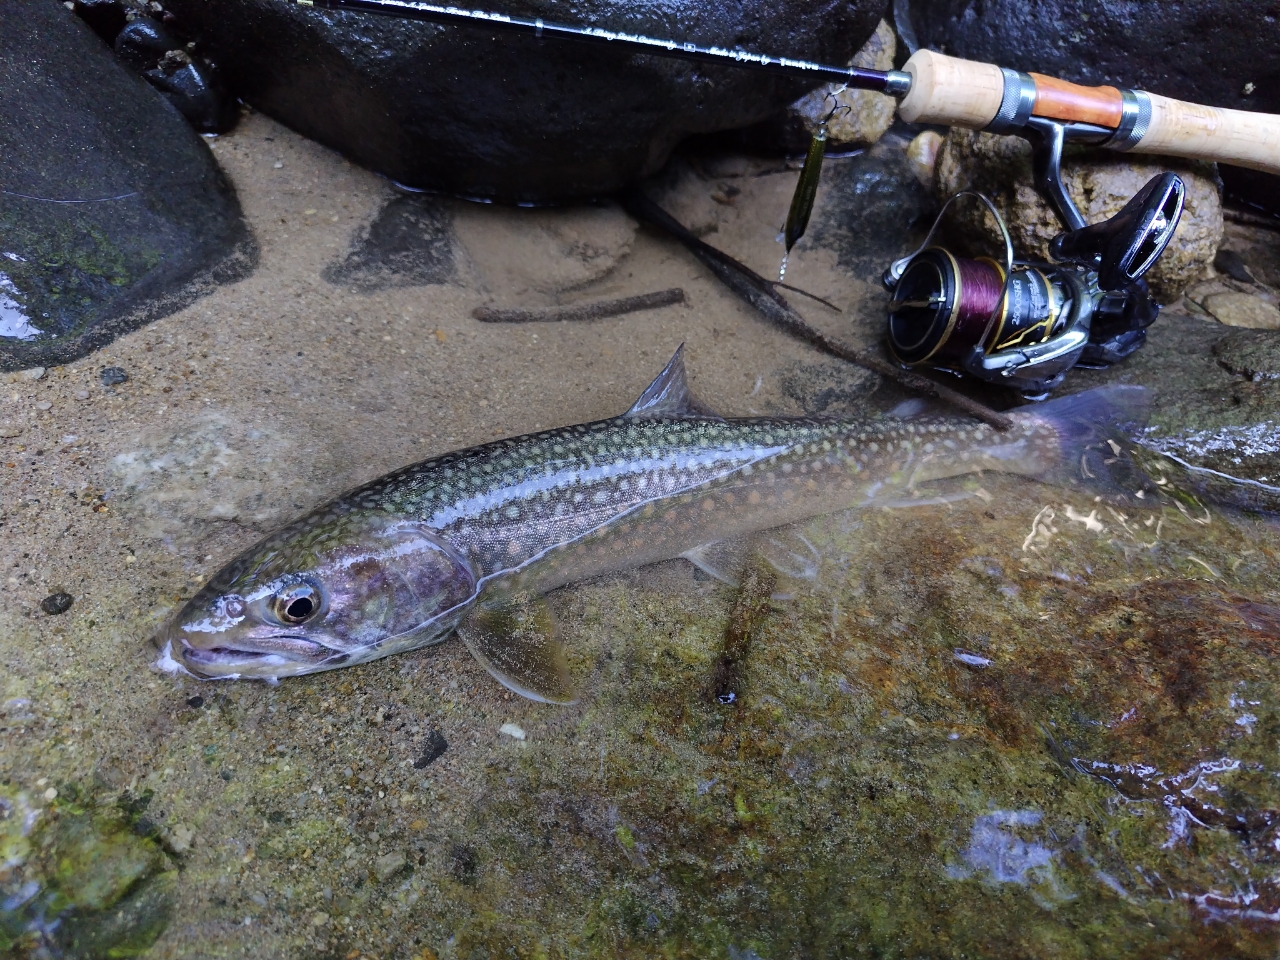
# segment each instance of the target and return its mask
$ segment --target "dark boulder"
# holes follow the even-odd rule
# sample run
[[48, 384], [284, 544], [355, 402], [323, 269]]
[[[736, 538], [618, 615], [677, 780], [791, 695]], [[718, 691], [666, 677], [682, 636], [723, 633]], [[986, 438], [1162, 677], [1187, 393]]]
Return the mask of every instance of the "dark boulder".
[[209, 152], [176, 110], [143, 80], [126, 70], [92, 32], [62, 5], [41, 0], [10, 0], [0, 35], [0, 233], [0, 370], [64, 363], [195, 298], [206, 284], [243, 274], [254, 262], [254, 248], [234, 193]]
[[[1151, 0], [927, 0], [896, 0], [894, 8], [900, 24], [906, 18], [919, 45], [957, 56], [1045, 74], [1091, 85], [1110, 84], [1132, 87], [1183, 100], [1235, 109], [1280, 113], [1280, 3], [1275, 0], [1181, 0], [1175, 4]], [[1231, 170], [1224, 175], [1230, 191], [1253, 204], [1280, 206], [1280, 178], [1258, 173], [1238, 178]]]
[[[202, 40], [238, 96], [305, 134], [404, 184], [515, 202], [571, 201], [608, 194], [658, 169], [679, 141], [691, 134], [747, 126], [776, 112], [805, 91], [806, 83], [737, 68], [678, 62], [575, 43], [303, 8], [276, 0], [169, 0], [178, 27]], [[509, 0], [500, 5], [510, 15], [562, 20], [677, 39], [845, 63], [864, 44], [884, 11], [885, 0], [734, 0], [710, 5], [690, 1], [574, 4], [571, 13], [551, 0]]]

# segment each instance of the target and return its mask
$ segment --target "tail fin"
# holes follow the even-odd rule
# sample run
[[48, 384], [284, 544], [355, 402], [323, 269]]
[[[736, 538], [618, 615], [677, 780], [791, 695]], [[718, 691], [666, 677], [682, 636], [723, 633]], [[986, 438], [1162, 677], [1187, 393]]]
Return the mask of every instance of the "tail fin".
[[1145, 478], [1129, 453], [1132, 446], [1129, 437], [1144, 427], [1149, 417], [1152, 395], [1144, 386], [1113, 384], [1056, 399], [1013, 414], [1018, 419], [1029, 418], [1039, 425], [1050, 427], [1057, 444], [1056, 456], [1050, 453], [1041, 478], [1049, 482], [1068, 483], [1085, 483], [1092, 487], [1106, 487], [1135, 490], [1146, 486]]

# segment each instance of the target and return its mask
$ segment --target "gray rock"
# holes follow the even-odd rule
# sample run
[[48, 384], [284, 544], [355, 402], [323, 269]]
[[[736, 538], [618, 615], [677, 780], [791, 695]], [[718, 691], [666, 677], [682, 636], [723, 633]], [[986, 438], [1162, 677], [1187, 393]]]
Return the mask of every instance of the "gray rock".
[[[806, 91], [806, 83], [736, 68], [678, 62], [573, 43], [302, 8], [275, 0], [173, 0], [168, 5], [184, 30], [203, 39], [236, 94], [297, 130], [404, 184], [516, 202], [568, 201], [606, 195], [658, 169], [679, 141], [691, 134], [743, 127], [769, 116]], [[873, 32], [885, 6], [882, 0], [786, 0], [782, 3], [738, 2], [710, 5], [691, 2], [574, 5], [571, 11], [548, 0], [517, 0], [502, 7], [511, 15], [559, 20], [832, 62], [847, 62]]]
[[1210, 294], [1203, 301], [1204, 308], [1222, 323], [1229, 326], [1262, 330], [1280, 330], [1280, 309], [1265, 300], [1251, 294], [1233, 291]]
[[0, 193], [0, 371], [64, 363], [194, 299], [207, 284], [245, 274], [257, 256], [234, 193], [202, 142], [164, 98], [118, 63], [110, 50], [62, 5], [35, 0], [11, 0], [0, 39], [0, 147], [4, 170]]
[[[1093, 85], [1116, 84], [1207, 105], [1280, 114], [1280, 7], [1255, 0], [1187, 0], [1165, 4], [1150, 0], [984, 0], [895, 0], [896, 15], [909, 8], [909, 20], [920, 45], [953, 55]], [[1280, 177], [1224, 167], [1228, 189], [1246, 201], [1280, 212]]]

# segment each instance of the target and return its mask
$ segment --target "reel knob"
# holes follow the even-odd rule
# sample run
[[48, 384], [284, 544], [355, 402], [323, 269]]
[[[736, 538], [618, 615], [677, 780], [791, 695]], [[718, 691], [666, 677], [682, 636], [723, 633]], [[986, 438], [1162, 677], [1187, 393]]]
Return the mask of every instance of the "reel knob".
[[1059, 235], [1049, 245], [1050, 254], [1055, 260], [1075, 263], [1097, 271], [1099, 287], [1106, 292], [1126, 289], [1142, 277], [1161, 256], [1175, 233], [1184, 206], [1185, 188], [1180, 178], [1172, 172], [1166, 172], [1153, 178], [1115, 215], [1107, 220]]

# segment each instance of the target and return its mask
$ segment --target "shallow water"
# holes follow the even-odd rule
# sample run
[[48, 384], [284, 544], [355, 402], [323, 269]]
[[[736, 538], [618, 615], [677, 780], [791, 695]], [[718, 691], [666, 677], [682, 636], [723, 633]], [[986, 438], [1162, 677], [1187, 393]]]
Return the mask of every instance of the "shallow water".
[[[806, 956], [1274, 956], [1280, 927], [1279, 583], [1275, 524], [1181, 497], [1097, 501], [1095, 491], [985, 475], [954, 505], [844, 514], [808, 526], [817, 570], [791, 600], [754, 601], [676, 561], [568, 587], [551, 597], [583, 696], [570, 708], [526, 703], [494, 683], [457, 642], [278, 685], [200, 682], [153, 673], [147, 637], [178, 602], [263, 531], [354, 484], [439, 451], [623, 411], [683, 340], [696, 391], [726, 414], [883, 411], [904, 397], [768, 328], [680, 250], [612, 209], [513, 211], [438, 200], [419, 218], [382, 182], [257, 116], [213, 147], [238, 189], [263, 252], [259, 271], [73, 365], [3, 384], [0, 420], [23, 428], [3, 442], [0, 632], [0, 931], [21, 955], [193, 957]], [[704, 236], [771, 276], [794, 173], [732, 159], [670, 175], [665, 202]], [[877, 338], [880, 297], [867, 264], [897, 241], [829, 214], [793, 252], [788, 279], [844, 306], [843, 317], [798, 303], [814, 321], [862, 346]], [[683, 285], [689, 304], [607, 321], [508, 328], [473, 322], [475, 305], [537, 306], [646, 292]], [[915, 194], [872, 156], [862, 178], [829, 180], [817, 202], [910, 204]], [[732, 705], [713, 696], [729, 626], [738, 631]], [[47, 615], [38, 602], [61, 588], [76, 598], [67, 613]], [[131, 380], [103, 388], [100, 367], [123, 366]], [[710, 199], [724, 181], [742, 185], [732, 204]]]

